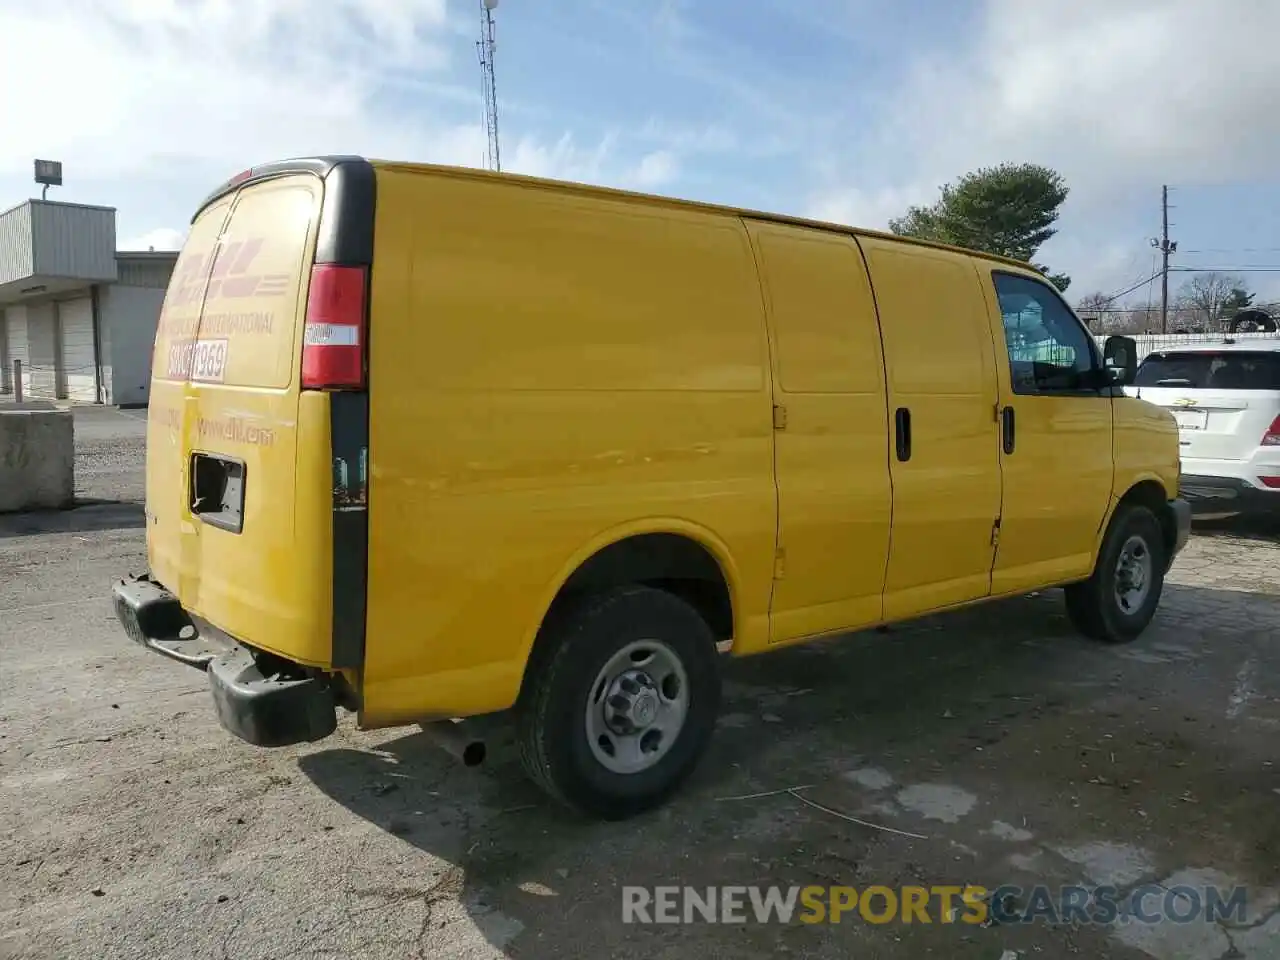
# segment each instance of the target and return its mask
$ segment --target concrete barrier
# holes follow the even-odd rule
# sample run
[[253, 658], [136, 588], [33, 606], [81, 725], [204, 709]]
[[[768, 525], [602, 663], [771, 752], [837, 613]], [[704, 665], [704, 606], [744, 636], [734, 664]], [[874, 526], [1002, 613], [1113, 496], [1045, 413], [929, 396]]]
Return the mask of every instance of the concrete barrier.
[[74, 422], [70, 410], [43, 409], [36, 405], [0, 405], [0, 513], [30, 510], [71, 508], [74, 504]]

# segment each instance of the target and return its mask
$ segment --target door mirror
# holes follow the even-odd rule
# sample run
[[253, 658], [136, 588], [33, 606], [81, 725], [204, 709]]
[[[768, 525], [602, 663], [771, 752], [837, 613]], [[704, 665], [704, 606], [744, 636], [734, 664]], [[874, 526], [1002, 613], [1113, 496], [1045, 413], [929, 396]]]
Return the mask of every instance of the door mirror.
[[1104, 366], [1115, 384], [1130, 385], [1135, 381], [1137, 366], [1137, 342], [1129, 336], [1109, 336], [1105, 342], [1103, 353]]

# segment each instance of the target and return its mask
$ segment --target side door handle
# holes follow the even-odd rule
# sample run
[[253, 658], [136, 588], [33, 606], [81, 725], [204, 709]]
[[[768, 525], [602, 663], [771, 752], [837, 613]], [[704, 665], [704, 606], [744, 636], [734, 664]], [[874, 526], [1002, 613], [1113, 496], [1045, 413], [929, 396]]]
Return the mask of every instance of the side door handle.
[[1001, 411], [1002, 439], [1003, 452], [1007, 455], [1013, 454], [1016, 440], [1014, 407], [1006, 406]]
[[900, 407], [895, 412], [895, 439], [897, 459], [901, 462], [907, 462], [911, 456], [911, 416], [908, 408]]

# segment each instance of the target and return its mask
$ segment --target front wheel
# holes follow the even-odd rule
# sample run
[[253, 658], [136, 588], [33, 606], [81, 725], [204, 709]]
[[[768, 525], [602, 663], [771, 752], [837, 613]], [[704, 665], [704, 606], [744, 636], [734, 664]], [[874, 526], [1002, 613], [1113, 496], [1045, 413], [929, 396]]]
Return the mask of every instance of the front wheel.
[[720, 679], [714, 636], [699, 613], [685, 601], [665, 591], [634, 585], [580, 602], [556, 616], [531, 663], [517, 714], [517, 733], [525, 772], [554, 798], [587, 815], [616, 821], [659, 805], [678, 788], [696, 766], [711, 737], [719, 707]]
[[1137, 638], [1146, 628], [1154, 616], [1162, 594], [1166, 565], [1166, 548], [1160, 523], [1150, 509], [1142, 506], [1122, 506], [1111, 521], [1090, 580], [1066, 587], [1066, 602], [1068, 615], [1074, 626], [1087, 637], [1109, 643], [1124, 643]]

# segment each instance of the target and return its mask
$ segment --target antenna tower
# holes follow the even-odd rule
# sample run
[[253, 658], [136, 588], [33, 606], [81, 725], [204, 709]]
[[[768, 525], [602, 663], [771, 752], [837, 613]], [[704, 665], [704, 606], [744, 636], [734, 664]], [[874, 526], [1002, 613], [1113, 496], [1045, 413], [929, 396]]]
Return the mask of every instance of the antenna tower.
[[496, 44], [493, 11], [498, 6], [498, 0], [480, 0], [481, 12], [481, 36], [476, 45], [482, 73], [485, 119], [488, 142], [488, 168], [497, 171], [501, 170], [499, 142], [497, 100], [494, 67], [494, 59]]

